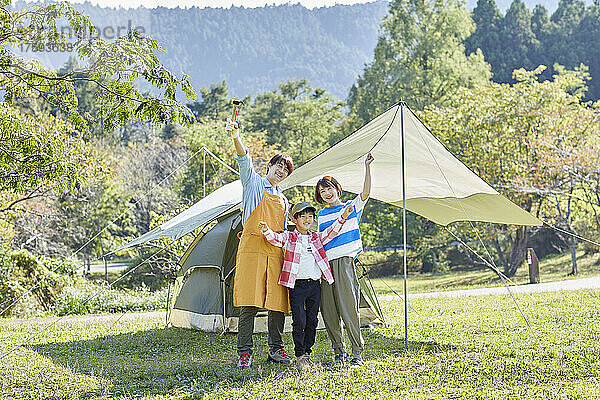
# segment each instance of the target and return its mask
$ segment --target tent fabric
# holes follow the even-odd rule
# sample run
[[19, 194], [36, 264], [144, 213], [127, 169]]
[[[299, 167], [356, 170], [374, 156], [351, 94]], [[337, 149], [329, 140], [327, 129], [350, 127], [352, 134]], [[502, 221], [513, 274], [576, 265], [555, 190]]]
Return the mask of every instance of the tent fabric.
[[115, 250], [115, 252], [122, 250], [153, 240], [167, 238], [174, 241], [191, 232], [199, 227], [232, 210], [240, 207], [242, 200], [242, 187], [240, 179], [223, 186], [196, 203], [191, 207], [160, 226], [126, 244]]
[[441, 225], [447, 225], [453, 222], [468, 220], [520, 225], [543, 225], [542, 221], [508, 200], [480, 178], [453, 155], [441, 143], [405, 104], [399, 103], [386, 111], [348, 137], [295, 170], [281, 185], [285, 189], [295, 186], [314, 186], [323, 175], [332, 175], [339, 181], [345, 191], [359, 194], [362, 190], [364, 171], [364, 157], [370, 151], [376, 159], [371, 166], [372, 184], [371, 197], [387, 203], [402, 207], [402, 170], [401, 159], [402, 137], [402, 122], [404, 126], [406, 149], [406, 208]]

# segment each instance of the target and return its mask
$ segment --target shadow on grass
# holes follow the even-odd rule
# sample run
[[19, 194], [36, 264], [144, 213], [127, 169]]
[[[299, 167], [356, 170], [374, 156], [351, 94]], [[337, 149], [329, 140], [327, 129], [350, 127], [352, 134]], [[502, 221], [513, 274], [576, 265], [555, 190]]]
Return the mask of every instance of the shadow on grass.
[[365, 341], [365, 351], [364, 355], [366, 360], [393, 356], [391, 357], [401, 356], [407, 353], [425, 353], [430, 354], [455, 350], [458, 348], [447, 344], [440, 344], [434, 341], [420, 341], [408, 340], [408, 346], [405, 344], [404, 333], [390, 327], [386, 328], [370, 329], [361, 330]]
[[[141, 331], [100, 337], [95, 339], [33, 345], [28, 347], [54, 362], [67, 374], [81, 374], [96, 378], [103, 388], [79, 394], [83, 398], [101, 395], [126, 395], [132, 397], [146, 396], [150, 394], [163, 395], [171, 393], [208, 393], [218, 388], [243, 386], [254, 381], [276, 377], [283, 377], [298, 373], [293, 367], [268, 364], [264, 361], [267, 353], [267, 337], [263, 334], [254, 336], [254, 354], [253, 367], [247, 370], [236, 369], [237, 354], [235, 334], [222, 335], [175, 328], [166, 328]], [[406, 351], [403, 338], [399, 339], [396, 332], [388, 328], [362, 330], [366, 343], [364, 357], [366, 361], [382, 358], [401, 356]], [[330, 357], [331, 349], [329, 340], [325, 331], [319, 331], [313, 353], [317, 362], [322, 362], [324, 368], [334, 370]], [[441, 346], [434, 342], [409, 342], [409, 351], [434, 353], [448, 350], [449, 346]], [[287, 351], [293, 353], [290, 334], [285, 333], [284, 338]]]
[[[134, 397], [151, 394], [165, 394], [178, 390], [193, 392], [205, 390], [218, 384], [244, 384], [250, 381], [260, 379], [283, 368], [267, 366], [246, 371], [239, 371], [234, 367], [237, 360], [235, 335], [221, 335], [176, 328], [167, 328], [104, 336], [94, 339], [35, 345], [28, 347], [74, 374], [82, 374], [98, 378], [104, 387], [96, 392], [82, 393], [82, 397], [102, 394], [107, 392], [113, 395], [126, 395]], [[257, 338], [255, 342], [266, 342], [266, 338]]]

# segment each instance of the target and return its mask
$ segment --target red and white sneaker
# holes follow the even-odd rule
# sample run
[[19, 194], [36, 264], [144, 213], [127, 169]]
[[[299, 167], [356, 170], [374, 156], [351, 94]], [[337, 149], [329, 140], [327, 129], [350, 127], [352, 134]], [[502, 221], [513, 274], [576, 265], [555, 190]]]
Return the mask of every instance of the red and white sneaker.
[[274, 352], [269, 352], [267, 360], [267, 362], [288, 364], [292, 362], [292, 358], [288, 356], [283, 348], [282, 348]]
[[251, 365], [252, 356], [249, 354], [242, 354], [238, 356], [237, 367], [240, 368], [244, 369], [245, 368], [249, 368]]

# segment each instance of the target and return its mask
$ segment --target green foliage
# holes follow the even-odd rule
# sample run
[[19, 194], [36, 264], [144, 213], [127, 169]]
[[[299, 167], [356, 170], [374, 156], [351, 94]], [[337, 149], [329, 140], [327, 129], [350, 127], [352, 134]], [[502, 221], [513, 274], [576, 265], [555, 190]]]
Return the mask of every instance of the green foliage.
[[[44, 239], [53, 243], [57, 248], [50, 250], [64, 256], [77, 249], [93, 237], [105, 227], [104, 231], [79, 252], [91, 259], [93, 254], [103, 254], [123, 244], [122, 238], [135, 232], [132, 220], [134, 216], [133, 212], [125, 213], [129, 206], [130, 191], [124, 184], [113, 179], [91, 181], [78, 191], [60, 196], [57, 202], [57, 212], [61, 217], [51, 221], [48, 232]], [[114, 223], [113, 222], [118, 216], [122, 216]]]
[[[600, 50], [591, 44], [598, 42], [600, 33], [600, 21], [598, 4], [587, 5], [582, 0], [561, 0], [553, 14], [549, 16], [545, 6], [537, 4], [531, 13], [522, 0], [513, 0], [504, 17], [500, 14], [493, 0], [479, 0], [473, 12], [473, 18], [478, 28], [466, 41], [468, 52], [480, 48], [487, 62], [491, 64], [494, 81], [499, 83], [514, 82], [512, 71], [520, 68], [533, 69], [540, 65], [550, 66], [558, 63], [572, 69], [578, 66], [582, 63], [590, 67], [591, 80], [588, 99], [598, 99], [600, 95], [600, 62], [598, 56]], [[541, 75], [544, 80], [551, 79], [557, 71], [548, 70]]]
[[[203, 119], [209, 119], [222, 121], [231, 116], [232, 106], [228, 93], [228, 87], [226, 81], [223, 81], [219, 83], [210, 85], [210, 88], [202, 87], [200, 91], [202, 99], [200, 102], [196, 101], [188, 105], [194, 114], [197, 120]], [[244, 103], [248, 103], [248, 98], [246, 98]]]
[[[238, 179], [238, 175], [222, 165], [208, 154], [203, 156], [201, 150], [203, 146], [237, 172], [238, 167], [231, 139], [227, 136], [224, 130], [224, 121], [204, 118], [192, 126], [183, 133], [183, 138], [191, 154], [197, 154], [197, 156], [188, 162], [186, 171], [179, 181], [183, 197], [192, 202], [200, 200], [204, 194], [208, 194], [225, 184]], [[265, 140], [264, 132], [254, 132], [250, 130], [244, 130], [241, 134], [245, 145], [249, 150], [256, 171], [261, 174], [265, 171], [267, 164], [271, 157], [277, 153], [278, 145], [268, 145]], [[204, 169], [204, 160], [206, 160], [206, 169]]]
[[146, 288], [140, 288], [133, 290], [120, 290], [92, 284], [80, 282], [77, 286], [66, 286], [57, 297], [52, 311], [56, 316], [107, 313], [117, 313], [161, 310], [165, 309], [168, 289], [156, 291], [152, 291]]
[[342, 111], [343, 103], [330, 97], [324, 89], [318, 88], [314, 89], [309, 85], [307, 79], [279, 83], [279, 90], [274, 90], [258, 95], [243, 116], [243, 121], [251, 131], [266, 133], [266, 140], [268, 144], [277, 145], [292, 157], [296, 165], [300, 165], [326, 149], [329, 145], [329, 138], [336, 133], [337, 129], [336, 125], [342, 120]]
[[[5, 101], [39, 94], [50, 104], [66, 113], [73, 124], [79, 129], [86, 131], [88, 127], [79, 111], [74, 83], [83, 80], [91, 81], [100, 87], [96, 97], [101, 101], [105, 127], [109, 132], [133, 118], [144, 121], [161, 122], [168, 119], [184, 122], [189, 120], [189, 111], [176, 100], [177, 90], [181, 90], [187, 97], [193, 98], [195, 94], [186, 75], [180, 79], [176, 77], [160, 64], [155, 52], [161, 50], [158, 42], [132, 29], [126, 35], [109, 42], [95, 35], [95, 28], [89, 18], [77, 11], [66, 2], [41, 6], [37, 5], [18, 11], [8, 11], [9, 1], [3, 0], [1, 9], [3, 25], [2, 57], [0, 63], [3, 72], [0, 84], [4, 92]], [[18, 46], [21, 42], [34, 43], [45, 46], [65, 45], [71, 40], [79, 59], [89, 64], [60, 76], [35, 61], [28, 62], [6, 49], [8, 45]], [[146, 97], [136, 86], [135, 79], [143, 79], [161, 92], [160, 97]], [[56, 24], [62, 18], [66, 18], [71, 29], [69, 33], [61, 31]]]
[[[86, 148], [81, 137], [70, 124], [47, 114], [35, 117], [23, 114], [3, 101], [0, 105], [0, 164], [0, 192], [5, 192], [9, 199], [19, 200], [22, 193], [27, 193], [29, 198], [38, 195], [41, 187], [50, 186], [59, 192], [64, 192], [70, 187], [77, 187], [88, 177], [96, 172], [100, 166], [93, 163], [94, 158], [90, 149]], [[18, 203], [7, 202], [0, 208], [0, 212], [9, 210]]]
[[402, 251], [390, 251], [376, 252], [368, 251], [360, 254], [358, 258], [360, 262], [366, 269], [370, 278], [373, 278], [389, 276], [394, 276], [403, 273], [403, 260]]
[[[1, 0], [0, 5], [0, 87], [4, 101], [0, 106], [0, 155], [0, 192], [8, 191], [11, 202], [0, 211], [9, 211], [19, 202], [38, 195], [48, 187], [60, 193], [79, 187], [86, 177], [95, 173], [95, 160], [83, 144], [82, 135], [91, 131], [88, 123], [99, 116], [105, 130], [110, 131], [132, 120], [160, 123], [166, 120], [189, 122], [193, 117], [189, 110], [176, 100], [177, 90], [194, 99], [195, 94], [187, 77], [177, 78], [160, 64], [155, 53], [161, 49], [156, 41], [132, 30], [110, 43], [100, 37], [94, 36], [95, 29], [90, 20], [66, 2], [44, 5], [34, 5], [18, 11], [11, 11], [9, 0]], [[53, 71], [36, 60], [27, 61], [10, 49], [24, 43], [51, 48], [71, 44], [78, 57], [85, 65], [81, 68], [72, 61], [60, 72]], [[158, 96], [145, 94], [136, 86], [139, 79], [158, 89]], [[58, 22], [67, 20], [70, 29], [69, 33], [58, 28]]]
[[[500, 60], [500, 65], [497, 73], [493, 78], [499, 82], [514, 82], [511, 75], [513, 70], [520, 68], [532, 69], [538, 66], [533, 59], [539, 50], [540, 43], [536, 38], [531, 28], [531, 13], [525, 6], [522, 0], [514, 0], [507, 12], [502, 22], [500, 35], [504, 44], [504, 55]], [[512, 39], [508, 42], [503, 41], [510, 38]]]
[[413, 109], [421, 109], [432, 104], [442, 105], [448, 103], [458, 88], [472, 84], [486, 82], [490, 77], [489, 67], [484, 61], [480, 51], [465, 56], [465, 48], [462, 42], [476, 29], [463, 2], [451, 0], [396, 0], [390, 3], [390, 9], [382, 24], [380, 37], [374, 52], [374, 60], [367, 66], [350, 92], [348, 103], [354, 128], [358, 127], [399, 101], [404, 99]]
[[465, 45], [467, 54], [471, 54], [478, 49], [482, 50], [486, 61], [491, 65], [491, 69], [494, 79], [496, 79], [497, 70], [500, 66], [504, 53], [503, 48], [505, 44], [500, 40], [501, 34], [502, 15], [498, 9], [494, 0], [478, 0], [477, 4], [472, 13], [472, 17], [476, 27], [475, 31], [465, 40]]
[[158, 249], [158, 248], [140, 252], [139, 256], [133, 260], [130, 264], [121, 274], [122, 279], [115, 285], [118, 288], [125, 288], [129, 289], [146, 288], [153, 292], [161, 289], [167, 286], [174, 278], [178, 268], [176, 254], [173, 261], [169, 256], [162, 256], [158, 258], [152, 256]]
[[[518, 83], [511, 85], [492, 84], [459, 90], [448, 107], [430, 107], [422, 113], [424, 120], [450, 150], [487, 182], [506, 194], [520, 206], [547, 221], [554, 221], [569, 230], [577, 209], [585, 211], [587, 207], [593, 208], [599, 204], [589, 199], [595, 198], [598, 167], [595, 154], [600, 150], [598, 131], [600, 116], [598, 105], [582, 103], [587, 75], [584, 67], [570, 72], [559, 66], [554, 66], [559, 72], [552, 81], [539, 82], [538, 77], [545, 67], [540, 67], [533, 71], [517, 70], [513, 75]], [[512, 275], [524, 258], [524, 247], [530, 232], [524, 228], [488, 227], [483, 235], [494, 247], [507, 275]], [[590, 208], [583, 215], [589, 218]]]
[[13, 302], [18, 296], [27, 295], [30, 288], [35, 288], [30, 292], [36, 303], [44, 310], [50, 310], [62, 288], [73, 280], [75, 268], [74, 263], [45, 257], [37, 257], [25, 250], [13, 251], [0, 247], [0, 304], [0, 310], [5, 311], [4, 315], [15, 314], [23, 310], [24, 305], [11, 306]]

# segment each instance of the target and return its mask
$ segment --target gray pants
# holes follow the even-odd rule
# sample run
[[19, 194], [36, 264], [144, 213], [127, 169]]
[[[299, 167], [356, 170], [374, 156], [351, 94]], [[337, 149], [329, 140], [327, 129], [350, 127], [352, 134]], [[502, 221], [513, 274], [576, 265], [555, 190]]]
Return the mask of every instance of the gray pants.
[[[254, 330], [254, 320], [259, 308], [251, 306], [241, 306], [238, 327], [237, 342], [238, 354], [252, 354], [253, 342], [252, 338]], [[283, 348], [283, 342], [282, 338], [285, 320], [285, 316], [283, 312], [269, 310], [267, 319], [268, 329], [268, 343], [271, 353], [275, 352]]]
[[342, 319], [345, 325], [351, 344], [353, 355], [360, 355], [364, 349], [364, 341], [361, 334], [360, 327], [360, 316], [359, 312], [360, 290], [358, 280], [356, 276], [353, 259], [350, 257], [340, 257], [329, 262], [334, 278], [334, 283], [330, 285], [324, 280], [321, 285], [321, 312], [327, 332], [332, 343], [333, 350], [336, 355], [345, 353], [344, 337], [341, 322]]

